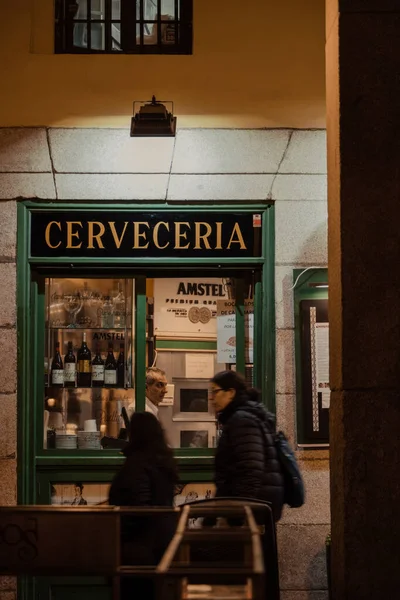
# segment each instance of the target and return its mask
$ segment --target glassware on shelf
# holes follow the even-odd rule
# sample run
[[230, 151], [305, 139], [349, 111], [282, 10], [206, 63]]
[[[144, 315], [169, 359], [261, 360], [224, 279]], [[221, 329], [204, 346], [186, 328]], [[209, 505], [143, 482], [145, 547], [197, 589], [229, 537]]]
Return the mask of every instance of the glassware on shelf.
[[122, 286], [120, 282], [118, 282], [118, 291], [117, 295], [113, 298], [114, 312], [114, 328], [125, 328], [126, 322], [126, 305], [124, 292]]
[[64, 298], [63, 291], [58, 283], [53, 280], [48, 280], [47, 289], [47, 293], [46, 297], [48, 302], [48, 321], [50, 327], [62, 327], [66, 325], [66, 313], [64, 303]]
[[113, 303], [111, 299], [111, 295], [110, 294], [104, 298], [104, 302], [102, 308], [102, 328], [107, 329], [112, 329], [114, 326], [114, 307]]
[[79, 326], [84, 327], [96, 327], [100, 325], [98, 322], [98, 310], [102, 304], [102, 295], [96, 290], [91, 288], [85, 280], [83, 286], [77, 290], [83, 301], [83, 309], [79, 317], [78, 322]]
[[83, 299], [77, 289], [74, 293], [66, 294], [63, 295], [64, 307], [67, 312], [70, 316], [68, 327], [71, 328], [77, 328], [77, 317], [78, 313], [82, 310], [83, 304]]

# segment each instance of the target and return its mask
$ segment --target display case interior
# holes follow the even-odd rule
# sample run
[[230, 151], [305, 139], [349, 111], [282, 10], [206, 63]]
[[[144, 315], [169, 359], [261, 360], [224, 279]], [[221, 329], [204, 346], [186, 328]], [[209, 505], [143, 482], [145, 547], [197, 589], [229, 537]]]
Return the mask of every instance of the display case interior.
[[[98, 450], [102, 448], [121, 449], [126, 441], [130, 415], [136, 410], [150, 410], [162, 423], [169, 445], [182, 452], [211, 450], [217, 443], [218, 435], [215, 412], [209, 396], [209, 381], [217, 371], [236, 368], [237, 316], [232, 291], [235, 287], [222, 278], [147, 278], [143, 285], [133, 278], [59, 278], [45, 279], [44, 326], [44, 395], [43, 448], [49, 450]], [[253, 352], [254, 340], [253, 299], [244, 299], [242, 342], [245, 361], [244, 370], [248, 384], [253, 385]], [[154, 377], [162, 377], [164, 387], [159, 394], [154, 391]], [[133, 379], [135, 369], [144, 374], [135, 387]], [[145, 367], [156, 367], [155, 371], [146, 380]]]
[[44, 447], [62, 449], [100, 449], [103, 437], [122, 437], [126, 428], [126, 411], [134, 402], [133, 368], [134, 360], [134, 281], [130, 279], [104, 279], [47, 278], [45, 285], [45, 316]]

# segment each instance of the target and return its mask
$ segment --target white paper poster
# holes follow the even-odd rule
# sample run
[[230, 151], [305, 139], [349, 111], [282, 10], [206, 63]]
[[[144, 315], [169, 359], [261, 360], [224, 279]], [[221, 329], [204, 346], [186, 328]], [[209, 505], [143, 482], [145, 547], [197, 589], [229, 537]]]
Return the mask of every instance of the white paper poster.
[[228, 297], [227, 287], [223, 280], [218, 278], [201, 279], [197, 278], [181, 278], [169, 279], [159, 278], [154, 280], [154, 327], [155, 335], [170, 338], [194, 337], [199, 338], [215, 338], [217, 334], [216, 317], [217, 300]]
[[316, 381], [318, 393], [321, 393], [322, 397], [322, 408], [330, 408], [330, 396], [329, 373], [329, 323], [316, 323], [315, 326], [316, 361]]
[[97, 505], [104, 504], [108, 504], [108, 499], [110, 484], [106, 483], [101, 484], [95, 483], [80, 482], [68, 483], [57, 483], [51, 484], [51, 505], [74, 506]]
[[[197, 500], [210, 499], [215, 495], [215, 484], [211, 483], [189, 483], [185, 485], [178, 495], [174, 496], [174, 506], [180, 506]], [[188, 523], [189, 528], [201, 528], [203, 518], [194, 518], [189, 520]]]
[[203, 378], [208, 380], [212, 378], [214, 374], [214, 354], [203, 352], [205, 353], [195, 353], [187, 352], [185, 355], [185, 377], [188, 379], [201, 379]]
[[[219, 363], [226, 363], [231, 364], [236, 363], [236, 321], [235, 300], [218, 300], [217, 305], [217, 359]], [[254, 300], [245, 300], [245, 362], [253, 364], [254, 321]]]

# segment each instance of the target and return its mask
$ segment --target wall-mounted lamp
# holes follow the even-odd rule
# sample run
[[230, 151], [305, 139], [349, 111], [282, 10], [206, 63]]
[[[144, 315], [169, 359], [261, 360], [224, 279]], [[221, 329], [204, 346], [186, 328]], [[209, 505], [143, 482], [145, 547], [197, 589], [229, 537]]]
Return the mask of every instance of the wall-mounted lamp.
[[[133, 115], [131, 122], [130, 137], [157, 137], [164, 136], [175, 137], [176, 133], [176, 128], [177, 118], [173, 116], [173, 103], [169, 101], [158, 102], [153, 95], [151, 102], [145, 103], [145, 101], [134, 101], [133, 106]], [[138, 112], [135, 112], [135, 105], [142, 104]], [[171, 112], [169, 112], [164, 104], [171, 104]]]

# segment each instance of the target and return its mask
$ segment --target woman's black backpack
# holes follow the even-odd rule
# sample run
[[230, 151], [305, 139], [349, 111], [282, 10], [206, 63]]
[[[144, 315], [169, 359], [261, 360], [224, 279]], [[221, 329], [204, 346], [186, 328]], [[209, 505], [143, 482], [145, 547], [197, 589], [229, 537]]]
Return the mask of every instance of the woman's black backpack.
[[280, 431], [274, 435], [274, 442], [284, 477], [284, 503], [293, 508], [301, 507], [305, 501], [305, 489], [303, 479], [293, 451], [285, 435], [282, 431]]

